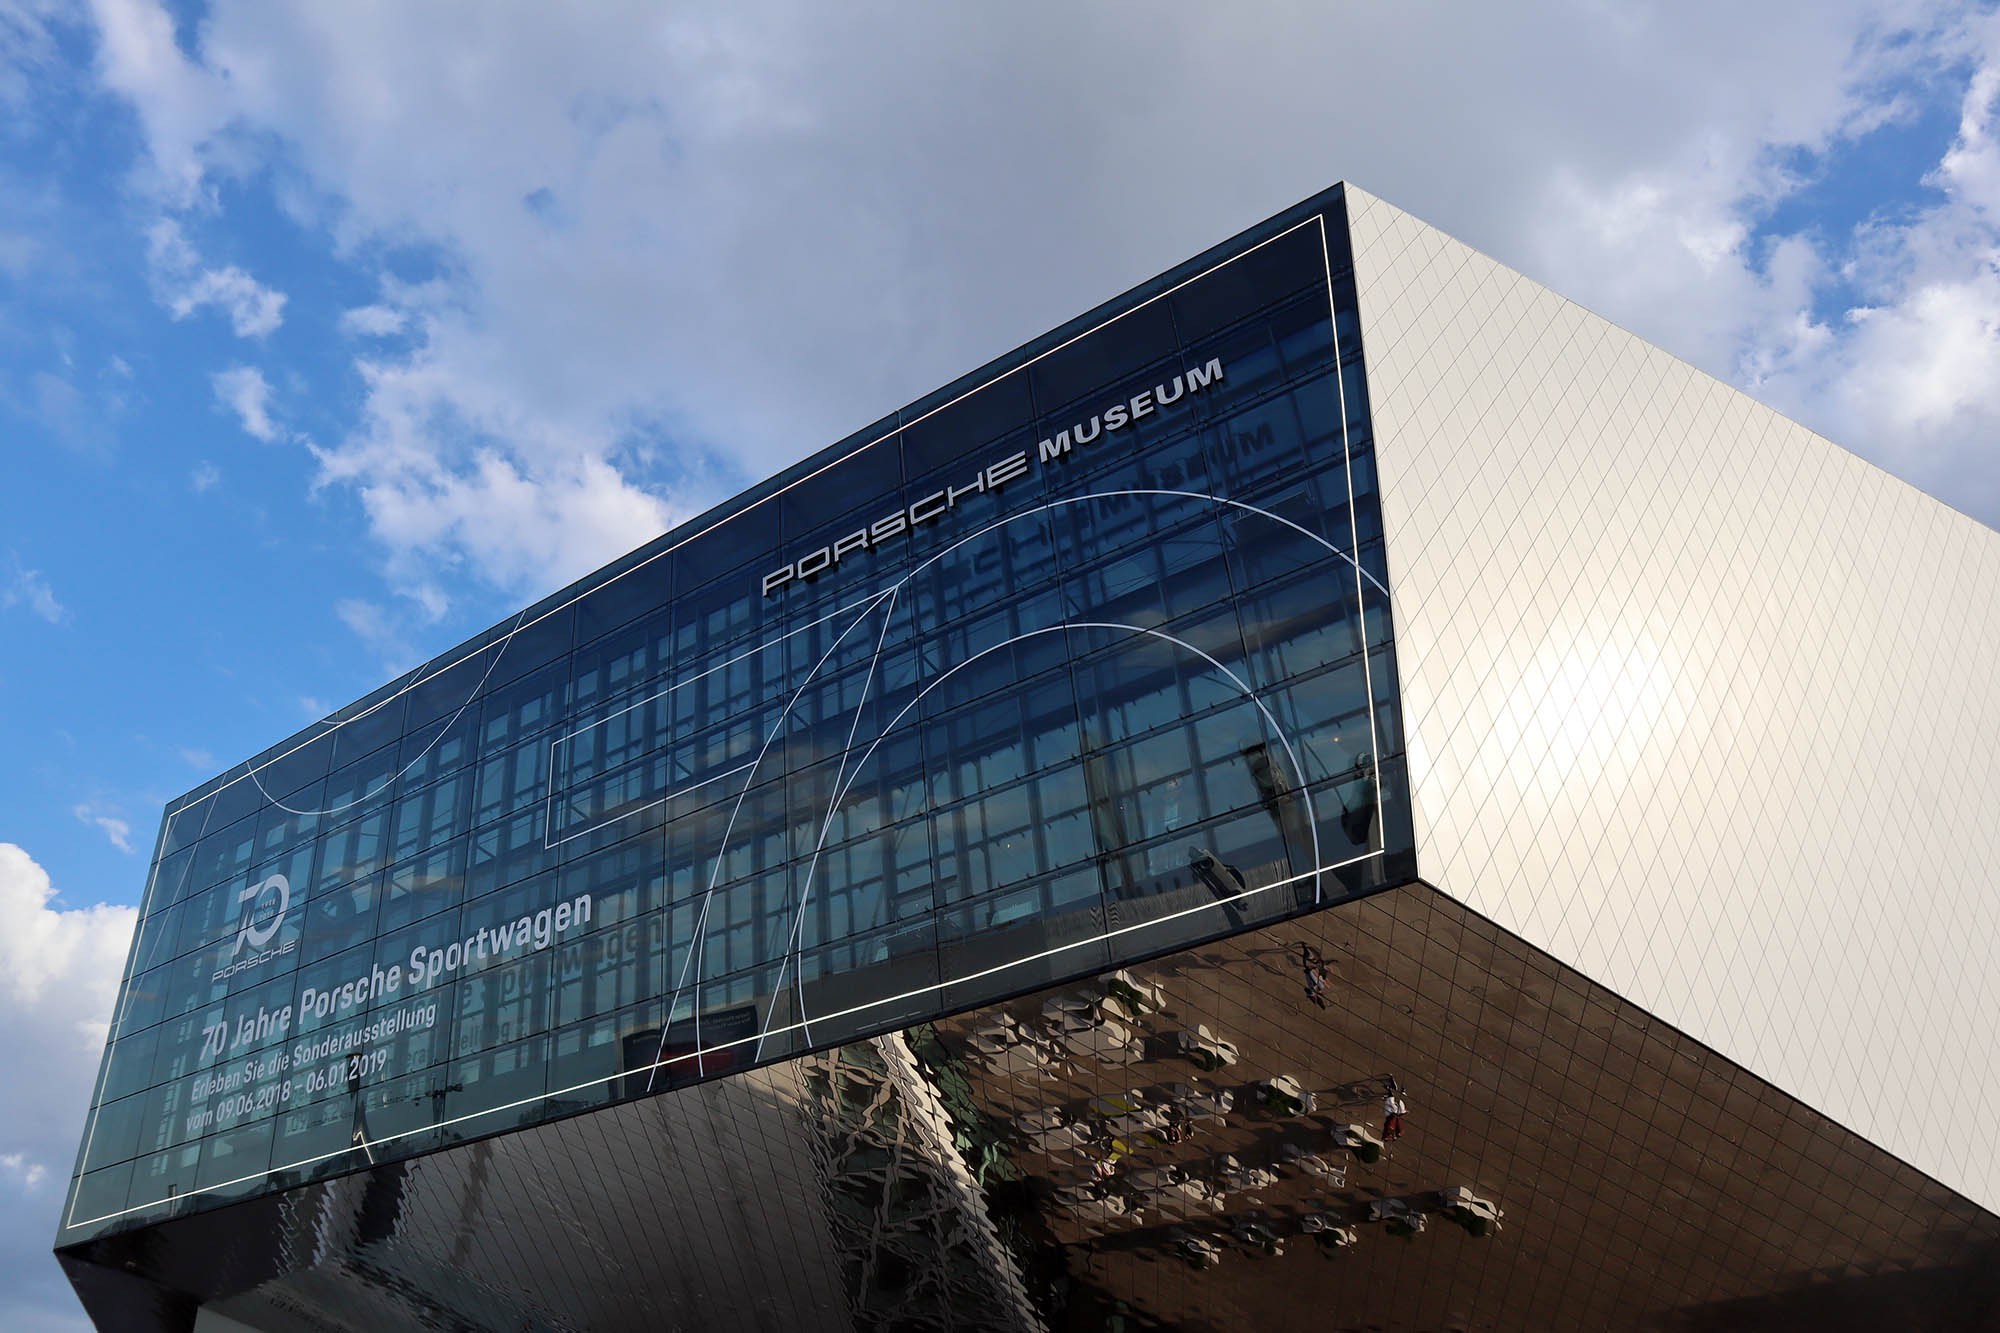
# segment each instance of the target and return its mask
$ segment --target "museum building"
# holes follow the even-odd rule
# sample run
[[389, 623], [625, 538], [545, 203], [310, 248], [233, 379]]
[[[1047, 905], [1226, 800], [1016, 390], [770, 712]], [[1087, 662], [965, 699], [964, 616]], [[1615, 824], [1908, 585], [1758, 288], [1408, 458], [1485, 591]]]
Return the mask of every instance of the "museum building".
[[55, 1251], [99, 1327], [214, 1330], [541, 1329], [1970, 1329], [2000, 1326], [2000, 1099], [1990, 1098], [2000, 925], [2000, 535], [1364, 192], [1337, 185], [833, 445], [168, 804]]

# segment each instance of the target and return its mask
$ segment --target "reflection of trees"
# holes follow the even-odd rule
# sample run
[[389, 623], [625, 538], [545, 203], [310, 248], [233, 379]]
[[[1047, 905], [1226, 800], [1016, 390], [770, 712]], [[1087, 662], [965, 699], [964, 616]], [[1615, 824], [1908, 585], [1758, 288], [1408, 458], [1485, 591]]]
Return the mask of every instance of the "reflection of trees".
[[[919, 1064], [902, 1034], [890, 1034], [805, 1057], [796, 1063], [812, 1122], [808, 1141], [833, 1205], [826, 1213], [844, 1269], [850, 1307], [857, 1328], [948, 1327], [996, 1332], [1044, 1328], [1023, 1283], [1019, 1265], [999, 1234], [964, 1155], [970, 1152], [996, 1180], [1015, 1175], [994, 1134], [977, 1135], [983, 1116], [961, 1125], [955, 1114], [974, 1110], [969, 1089]], [[919, 1045], [935, 1046], [919, 1028]]]

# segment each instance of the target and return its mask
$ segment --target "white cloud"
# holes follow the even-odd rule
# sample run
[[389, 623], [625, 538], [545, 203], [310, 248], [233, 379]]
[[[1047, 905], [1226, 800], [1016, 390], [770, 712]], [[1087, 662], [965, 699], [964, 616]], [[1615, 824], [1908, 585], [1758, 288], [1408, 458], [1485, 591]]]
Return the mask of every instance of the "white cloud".
[[270, 414], [271, 388], [260, 370], [254, 367], [238, 365], [212, 375], [211, 384], [217, 401], [235, 415], [244, 431], [260, 441], [271, 442], [279, 437], [280, 431]]
[[21, 606], [50, 624], [61, 624], [68, 618], [67, 611], [57, 598], [44, 575], [39, 570], [24, 568], [15, 556], [10, 553], [11, 576], [5, 586], [0, 588], [0, 610]]
[[216, 306], [226, 315], [236, 336], [246, 338], [263, 338], [281, 326], [287, 295], [263, 285], [239, 267], [206, 268], [174, 219], [162, 219], [148, 231], [148, 258], [161, 301], [175, 320], [184, 320], [205, 307]]
[[404, 312], [387, 305], [373, 304], [344, 311], [340, 319], [340, 329], [350, 336], [385, 337], [404, 332], [409, 318]]
[[0, 1153], [0, 1173], [15, 1178], [24, 1192], [35, 1193], [47, 1176], [47, 1168], [43, 1163], [29, 1160], [23, 1152]]
[[68, 1175], [83, 1134], [87, 1109], [136, 915], [134, 908], [105, 905], [66, 909], [55, 899], [48, 874], [20, 846], [0, 841], [0, 1000], [5, 1002], [8, 1021], [0, 1026], [0, 1066], [16, 1072], [0, 1082], [0, 1217], [0, 1323], [10, 1328], [47, 1327], [78, 1314], [75, 1298], [47, 1253], [57, 1229]]
[[335, 615], [380, 658], [386, 675], [396, 676], [417, 663], [421, 657], [408, 641], [397, 618], [382, 604], [362, 598], [344, 598], [335, 603]]
[[223, 127], [228, 113], [221, 90], [182, 61], [175, 43], [173, 19], [154, 0], [88, 0], [98, 31], [97, 64], [104, 84], [147, 109], [141, 124], [150, 150], [146, 167], [154, 174], [149, 185], [171, 203], [184, 206], [198, 201], [207, 164], [206, 146]]
[[[32, 82], [35, 74], [56, 62], [58, 51], [50, 22], [59, 15], [58, 0], [0, 0], [0, 104], [17, 114], [29, 104]], [[0, 269], [5, 267], [4, 244], [0, 244]]]
[[179, 749], [180, 757], [192, 767], [202, 771], [211, 771], [216, 767], [213, 752], [201, 748], [189, 747]]
[[191, 472], [189, 482], [191, 489], [197, 494], [205, 494], [221, 482], [221, 473], [209, 460], [201, 460]]
[[1961, 99], [1956, 137], [1926, 179], [1938, 196], [1928, 206], [1872, 217], [1857, 231], [1839, 276], [1858, 294], [1834, 328], [1793, 355], [1776, 357], [1755, 387], [1761, 395], [1837, 439], [1849, 437], [1885, 465], [1991, 523], [2000, 523], [2000, 470], [1995, 464], [2000, 431], [2000, 196], [2000, 13], [1993, 13], [1958, 34], [1972, 72]]
[[[1847, 237], [1764, 237], [1771, 210], [1862, 133], [1913, 115], [1913, 88], [1956, 77], [1972, 6], [1880, 0], [1791, 0], [1758, 6], [1301, 7], [1245, 21], [1234, 11], [1052, 5], [876, 10], [803, 4], [693, 14], [632, 0], [588, 11], [453, 5], [356, 9], [217, 0], [185, 53], [139, 0], [105, 3], [120, 32], [105, 77], [137, 106], [164, 178], [204, 180], [259, 152], [314, 200], [294, 210], [384, 294], [341, 319], [350, 336], [402, 338], [355, 353], [364, 395], [349, 432], [320, 451], [320, 482], [358, 495], [399, 589], [470, 573], [524, 593], [551, 588], [755, 474], [764, 474], [1335, 178], [1353, 179], [1716, 372], [1782, 392], [1786, 375], [1861, 347], [1868, 320], [1827, 322], [1812, 313], [1849, 264]], [[1979, 268], [1960, 246], [1937, 274], [1971, 290], [1937, 300], [1925, 328], [1978, 328]], [[1816, 416], [1845, 443], [1891, 456], [1893, 422]], [[1979, 177], [1987, 142], [1968, 137], [1956, 178]], [[411, 253], [436, 261], [425, 284], [398, 283]], [[454, 52], [453, 78], [436, 77], [436, 51]]]
[[130, 841], [131, 827], [128, 821], [118, 815], [115, 810], [108, 811], [98, 804], [86, 802], [75, 805], [72, 809], [73, 816], [81, 822], [97, 829], [119, 850], [127, 854], [134, 854], [136, 850]]

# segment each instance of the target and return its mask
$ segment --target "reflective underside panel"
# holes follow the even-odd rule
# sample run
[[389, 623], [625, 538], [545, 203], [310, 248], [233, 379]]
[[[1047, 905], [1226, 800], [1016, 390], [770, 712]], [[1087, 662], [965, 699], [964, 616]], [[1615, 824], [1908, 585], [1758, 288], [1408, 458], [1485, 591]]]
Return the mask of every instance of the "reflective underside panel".
[[[199, 1301], [257, 1328], [1134, 1329], [1987, 1328], [2000, 1316], [2000, 1220], [1426, 886], [1414, 885], [940, 1022], [97, 1241], [63, 1257], [101, 1327], [188, 1327]], [[1402, 1137], [1383, 1142], [1390, 1079], [1408, 1106]], [[124, 1275], [129, 1260], [178, 1291]]]

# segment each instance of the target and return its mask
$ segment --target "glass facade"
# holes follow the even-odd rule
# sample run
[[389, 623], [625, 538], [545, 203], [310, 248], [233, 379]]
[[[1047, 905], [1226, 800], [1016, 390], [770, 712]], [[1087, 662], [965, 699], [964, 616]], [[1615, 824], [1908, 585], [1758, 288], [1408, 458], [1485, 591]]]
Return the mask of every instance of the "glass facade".
[[1393, 648], [1345, 221], [1335, 192], [1262, 226], [877, 424], [537, 606], [168, 806], [60, 1245], [850, 1042], [1285, 918], [1413, 877]]

